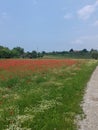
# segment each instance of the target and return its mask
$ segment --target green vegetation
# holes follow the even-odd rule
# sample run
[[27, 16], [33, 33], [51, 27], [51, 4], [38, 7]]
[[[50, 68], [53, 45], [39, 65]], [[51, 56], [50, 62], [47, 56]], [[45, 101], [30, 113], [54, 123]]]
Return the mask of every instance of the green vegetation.
[[[83, 113], [80, 104], [83, 98], [84, 91], [86, 84], [89, 79], [91, 74], [95, 68], [97, 64], [97, 61], [89, 60], [78, 60], [78, 61], [75, 65], [71, 66], [64, 66], [58, 69], [55, 68], [51, 70], [51, 69], [45, 72], [44, 71], [35, 73], [25, 74], [24, 76], [20, 77], [16, 75], [12, 75], [12, 77], [5, 80], [0, 80], [0, 130], [76, 130], [76, 126], [75, 121], [76, 115], [82, 115]], [[0, 70], [0, 74], [5, 73], [9, 73], [2, 70]]]
[[0, 46], [0, 58], [38, 58], [43, 57], [43, 54], [39, 52], [37, 52], [34, 50], [31, 52], [25, 52], [23, 48], [19, 47], [15, 47], [12, 49], [11, 50], [7, 47]]
[[92, 58], [97, 59], [98, 59], [98, 51], [97, 50], [93, 50], [92, 53]]
[[69, 51], [55, 52], [56, 51], [53, 52], [45, 53], [44, 58], [71, 58], [75, 59], [73, 58], [82, 59], [90, 59], [94, 58], [94, 59], [96, 58], [92, 56], [92, 53], [96, 51], [97, 50], [93, 50], [93, 48], [91, 51], [85, 50], [87, 49], [80, 50], [76, 50], [70, 49]]
[[89, 52], [87, 49], [79, 50], [75, 50], [71, 49], [68, 51], [57, 51], [49, 52], [41, 51], [43, 52], [38, 52], [38, 48], [36, 52], [36, 50], [32, 50], [30, 53], [29, 51], [25, 52], [23, 48], [19, 47], [15, 47], [12, 49], [7, 48], [9, 47], [0, 46], [0, 56], [1, 60], [3, 58], [31, 58], [29, 59], [34, 58], [71, 58], [75, 59], [73, 58], [82, 59], [92, 59], [92, 58], [94, 59], [98, 59], [98, 50], [91, 49]]

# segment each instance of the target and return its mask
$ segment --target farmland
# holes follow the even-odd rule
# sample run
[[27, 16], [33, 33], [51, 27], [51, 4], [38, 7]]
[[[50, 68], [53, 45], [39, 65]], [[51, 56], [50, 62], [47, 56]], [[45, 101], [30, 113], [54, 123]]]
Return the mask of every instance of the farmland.
[[38, 59], [34, 60], [20, 59], [11, 59], [3, 60], [4, 59], [0, 60], [0, 130], [76, 130], [75, 118], [78, 115], [82, 116], [83, 114], [80, 104], [83, 98], [84, 91], [86, 84], [90, 77], [97, 64], [97, 61], [93, 60], [89, 60], [55, 59]]

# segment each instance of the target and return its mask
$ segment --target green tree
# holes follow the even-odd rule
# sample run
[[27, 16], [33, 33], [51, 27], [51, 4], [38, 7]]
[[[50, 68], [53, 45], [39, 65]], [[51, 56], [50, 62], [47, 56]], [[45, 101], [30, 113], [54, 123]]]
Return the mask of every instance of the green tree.
[[32, 54], [32, 58], [37, 58], [38, 56], [38, 55], [36, 51], [32, 51], [31, 54]]
[[0, 58], [11, 58], [11, 53], [10, 49], [6, 47], [0, 46]]
[[24, 49], [20, 47], [16, 47], [14, 48], [13, 48], [11, 52], [14, 58], [15, 57], [20, 58], [24, 56]]
[[97, 50], [93, 50], [91, 53], [92, 58], [97, 59], [98, 59], [98, 51]]
[[73, 53], [75, 51], [72, 49], [70, 49], [69, 52]]

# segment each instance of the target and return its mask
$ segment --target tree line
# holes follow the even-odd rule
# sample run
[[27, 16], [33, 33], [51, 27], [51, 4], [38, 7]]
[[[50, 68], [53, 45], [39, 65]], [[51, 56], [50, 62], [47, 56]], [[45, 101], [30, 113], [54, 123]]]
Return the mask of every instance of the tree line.
[[29, 51], [25, 52], [24, 49], [25, 48], [19, 47], [15, 47], [12, 49], [7, 48], [9, 47], [0, 46], [0, 58], [41, 58], [45, 56], [56, 56], [58, 57], [62, 56], [60, 57], [71, 58], [88, 58], [86, 59], [91, 58], [98, 59], [98, 50], [92, 49], [89, 51], [87, 49], [79, 50], [75, 50], [71, 49], [68, 51], [59, 51], [45, 52], [46, 51], [39, 52], [35, 50], [32, 50], [30, 53]]
[[34, 50], [31, 52], [27, 51], [26, 53], [24, 50], [24, 48], [19, 47], [15, 47], [12, 49], [7, 48], [9, 47], [0, 46], [0, 58], [34, 58], [43, 57], [43, 54]]
[[96, 59], [98, 59], [98, 50], [94, 49], [91, 49], [89, 52], [87, 49], [79, 50], [70, 49], [69, 51], [56, 51], [45, 53], [45, 55], [50, 56], [64, 57], [67, 58], [78, 58], [82, 59], [80, 58], [85, 59], [93, 59], [91, 58]]

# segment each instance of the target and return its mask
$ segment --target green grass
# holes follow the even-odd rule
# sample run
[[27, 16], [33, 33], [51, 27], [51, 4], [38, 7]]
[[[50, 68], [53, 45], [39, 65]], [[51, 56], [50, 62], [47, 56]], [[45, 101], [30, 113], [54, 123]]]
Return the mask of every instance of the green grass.
[[84, 114], [80, 106], [81, 101], [82, 101], [86, 84], [90, 77], [98, 62], [90, 60], [84, 61], [85, 60], [80, 60], [77, 64], [70, 67], [64, 66], [59, 69], [55, 69], [47, 71], [48, 72], [33, 73], [29, 75], [30, 76], [26, 75], [24, 77], [14, 76], [10, 79], [5, 80], [5, 81], [1, 80], [0, 83], [0, 130], [77, 130], [75, 122], [76, 115], [80, 115]]

